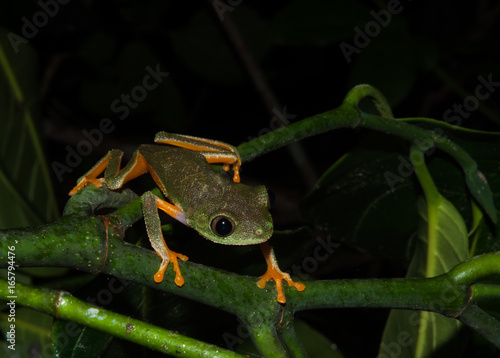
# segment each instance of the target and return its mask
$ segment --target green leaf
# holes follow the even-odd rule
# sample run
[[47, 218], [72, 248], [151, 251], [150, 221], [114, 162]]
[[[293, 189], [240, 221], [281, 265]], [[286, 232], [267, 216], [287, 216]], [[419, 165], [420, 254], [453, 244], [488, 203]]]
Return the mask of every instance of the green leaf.
[[[468, 248], [468, 238], [465, 224], [460, 214], [450, 201], [444, 198], [438, 191], [423, 161], [419, 162], [412, 160], [417, 175], [425, 194], [425, 199], [419, 199], [418, 206], [420, 220], [417, 243], [415, 249], [413, 258], [407, 273], [407, 277], [434, 277], [445, 273], [455, 266], [469, 257]], [[445, 350], [449, 356], [459, 356], [461, 347], [459, 333], [461, 326], [459, 321], [431, 312], [394, 311], [390, 312], [381, 343], [380, 354], [397, 351], [401, 357], [430, 357], [439, 350]], [[443, 292], [440, 299], [446, 301], [449, 288], [443, 286]], [[423, 157], [422, 151], [413, 149], [410, 158], [416, 158], [417, 154]], [[438, 300], [435, 304], [437, 309], [440, 304], [444, 304]]]
[[304, 322], [299, 320], [294, 322], [294, 326], [296, 333], [303, 345], [310, 358], [319, 358], [323, 357], [340, 358], [344, 357], [342, 353], [337, 349], [337, 345], [333, 343], [322, 334], [321, 333]]
[[[320, 358], [324, 357], [337, 358], [343, 358], [344, 356], [338, 349], [336, 344], [333, 343], [321, 333], [304, 322], [300, 320], [293, 321], [296, 335], [303, 344], [304, 349], [310, 358]], [[234, 341], [243, 342], [237, 345], [236, 350], [238, 352], [253, 356], [257, 356], [259, 353], [250, 338], [244, 340], [240, 337], [233, 336]]]
[[[407, 144], [392, 136], [375, 133], [364, 137], [361, 145], [343, 158], [326, 171], [310, 193], [300, 204], [304, 216], [314, 227], [346, 245], [380, 257], [411, 260], [412, 255], [409, 251], [412, 247], [418, 219], [416, 207], [418, 184], [415, 179], [407, 148]], [[500, 136], [496, 134], [453, 128], [445, 123], [418, 121], [409, 121], [428, 130], [442, 131], [443, 136], [458, 144], [472, 156], [481, 172], [487, 179], [493, 195], [487, 200], [500, 207], [500, 173], [497, 169], [500, 165]], [[472, 214], [471, 199], [463, 171], [452, 158], [436, 148], [431, 148], [425, 156], [432, 177], [440, 193], [453, 203], [468, 225], [472, 226]], [[486, 217], [481, 232], [483, 239], [478, 243], [480, 252], [488, 252], [500, 249], [500, 239], [488, 217]], [[484, 211], [484, 206], [478, 203], [479, 208]]]
[[95, 357], [102, 356], [113, 337], [100, 331], [69, 321], [56, 320], [51, 334], [54, 356], [79, 358], [80, 357]]
[[47, 164], [44, 155], [41, 142], [37, 132], [38, 120], [38, 89], [36, 85], [36, 55], [29, 45], [21, 45], [17, 54], [9, 43], [5, 30], [0, 29], [0, 181], [0, 228], [7, 228], [20, 227], [39, 224], [55, 220], [58, 216], [58, 211]]
[[[500, 202], [500, 197], [498, 188], [500, 188], [498, 165], [500, 164], [500, 133], [495, 133], [473, 130], [448, 124], [444, 122], [439, 122], [431, 119], [421, 118], [410, 118], [403, 121], [412, 123], [434, 132], [437, 137], [436, 142], [441, 142], [454, 143], [464, 150], [471, 158], [460, 155], [457, 159], [461, 156], [459, 163], [461, 164], [465, 174], [465, 178], [469, 191], [479, 203], [482, 208], [493, 222], [497, 222], [497, 211], [496, 207]], [[448, 152], [449, 154], [453, 155], [456, 153]]]
[[[378, 136], [374, 138], [379, 148], [369, 145], [345, 156], [326, 171], [310, 193], [301, 203], [302, 212], [311, 224], [326, 235], [330, 234], [335, 241], [340, 241], [344, 244], [370, 254], [388, 258], [400, 259], [406, 257], [409, 261], [408, 247], [409, 240], [413, 236], [417, 222], [417, 213], [414, 204], [417, 198], [414, 192], [410, 169], [407, 176], [391, 186], [387, 179], [387, 173], [394, 173], [398, 176], [398, 168], [401, 164], [398, 148], [391, 145], [380, 148], [381, 138]], [[385, 140], [386, 145], [392, 143]], [[408, 158], [403, 157], [408, 163]]]

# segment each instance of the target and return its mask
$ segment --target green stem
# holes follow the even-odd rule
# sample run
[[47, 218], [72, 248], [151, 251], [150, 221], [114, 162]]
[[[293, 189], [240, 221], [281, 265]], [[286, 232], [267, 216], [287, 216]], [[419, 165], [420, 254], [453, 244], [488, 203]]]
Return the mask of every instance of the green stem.
[[284, 329], [280, 332], [280, 336], [283, 342], [287, 347], [291, 357], [296, 358], [304, 358], [308, 357], [308, 356], [298, 338], [295, 333], [294, 327], [288, 327], [290, 328]]
[[[158, 285], [151, 279], [161, 261], [153, 251], [131, 245], [123, 241], [125, 227], [116, 213], [126, 213], [127, 221], [134, 217], [133, 211], [141, 211], [136, 199], [108, 217], [109, 224], [107, 228], [102, 218], [68, 214], [53, 224], [34, 228], [15, 229], [0, 231], [0, 267], [7, 267], [9, 246], [15, 246], [15, 265], [20, 267], [41, 266], [74, 268], [93, 273], [102, 272], [196, 300], [233, 313], [244, 319], [255, 315], [256, 310], [271, 320], [279, 321], [280, 306], [275, 300], [275, 289], [271, 284], [263, 290], [256, 288], [256, 278], [242, 276], [203, 266], [189, 261], [180, 263], [187, 284], [178, 288], [174, 283], [174, 270], [167, 270], [164, 281]], [[438, 295], [448, 280], [462, 292], [460, 297], [450, 301], [445, 310], [456, 311], [470, 295], [465, 288], [482, 278], [500, 272], [500, 252], [477, 256], [458, 265], [446, 275], [430, 279], [391, 279], [341, 280], [308, 282], [306, 291], [299, 292], [285, 285], [286, 293], [290, 305], [296, 310], [329, 307], [381, 307], [429, 309], [429, 302]], [[76, 196], [71, 200], [90, 200], [85, 194], [100, 196], [106, 194], [100, 190], [90, 187], [81, 191], [82, 195]], [[255, 304], [248, 304], [248, 297], [254, 297]], [[129, 200], [127, 193], [109, 192], [118, 195], [123, 195]], [[85, 240], [81, 240], [81, 232], [85, 232]]]
[[305, 358], [308, 356], [299, 340], [296, 335], [294, 327], [294, 313], [290, 308], [285, 307], [283, 313], [280, 324], [278, 325], [278, 329], [277, 331], [279, 336], [286, 347], [291, 357], [296, 358]]
[[495, 275], [500, 273], [500, 251], [499, 251], [473, 257], [457, 265], [447, 274], [453, 282], [459, 285], [471, 285], [479, 281], [480, 279]]
[[[123, 241], [125, 229], [142, 216], [140, 201], [127, 193], [116, 193], [87, 187], [71, 199], [62, 218], [53, 224], [40, 227], [0, 231], [0, 267], [8, 267], [7, 253], [9, 246], [15, 246], [15, 266], [57, 266], [70, 267], [93, 273], [102, 272], [198, 301], [237, 315], [249, 325], [254, 341], [265, 356], [285, 356], [285, 350], [281, 345], [275, 327], [279, 322], [283, 307], [276, 302], [276, 290], [272, 284], [262, 291], [256, 287], [257, 279], [224, 272], [190, 262], [179, 263], [186, 282], [181, 288], [174, 285], [174, 272], [169, 268], [162, 283], [157, 285], [152, 279], [161, 261], [154, 252], [130, 245]], [[482, 255], [457, 266], [445, 275], [427, 279], [384, 279], [323, 281], [306, 283], [307, 289], [302, 293], [286, 286], [287, 308], [292, 313], [298, 310], [333, 307], [371, 307], [434, 310], [432, 303], [446, 292], [448, 297], [438, 312], [457, 317], [468, 304], [471, 296], [470, 285], [485, 276], [499, 272], [500, 256]], [[477, 167], [474, 161], [461, 149], [449, 141], [439, 141], [434, 132], [425, 130], [407, 123], [386, 118], [392, 116], [382, 97], [372, 88], [360, 85], [349, 92], [343, 104], [338, 108], [279, 129], [240, 146], [242, 158], [247, 160], [296, 140], [336, 128], [361, 126], [393, 134], [413, 142], [419, 141], [427, 146], [435, 145], [451, 154], [462, 166], [467, 175], [477, 175]], [[384, 117], [369, 115], [359, 111], [356, 104], [367, 95], [375, 99], [377, 107]], [[290, 352], [299, 357], [302, 353], [297, 344], [291, 327], [284, 327], [279, 333]], [[108, 207], [121, 207], [107, 217], [93, 217], [95, 210]], [[491, 207], [483, 199], [482, 204], [491, 216]], [[73, 319], [84, 319], [78, 317], [88, 312], [82, 309]], [[54, 303], [49, 300], [47, 304], [52, 307]]]
[[473, 293], [472, 302], [476, 302], [480, 300], [489, 299], [499, 299], [500, 297], [500, 285], [496, 284], [476, 284], [474, 285], [473, 286]]
[[248, 324], [248, 328], [251, 335], [256, 346], [261, 353], [265, 357], [274, 357], [278, 358], [282, 357], [284, 358], [288, 356], [277, 336], [275, 327], [271, 326], [267, 323], [261, 323], [259, 324]]
[[460, 321], [475, 330], [489, 341], [495, 345], [500, 350], [500, 321], [496, 319], [484, 311], [476, 305], [472, 304], [467, 307], [459, 318]]
[[432, 304], [434, 300], [439, 299], [444, 291], [449, 292], [449, 297], [438, 312], [448, 314], [454, 314], [461, 311], [470, 298], [470, 289], [466, 286], [455, 285], [446, 275], [432, 278], [418, 278], [367, 279], [360, 279], [308, 282], [306, 290], [298, 294], [292, 291], [287, 291], [287, 296], [290, 300], [291, 308], [295, 311], [309, 309], [334, 308], [352, 308], [359, 307], [382, 308], [409, 309], [435, 311]]
[[[105, 220], [99, 217], [90, 217], [75, 214], [64, 216], [54, 224], [33, 228], [0, 231], [0, 267], [9, 267], [8, 253], [11, 247], [15, 247], [15, 267], [42, 266], [77, 268], [92, 273], [102, 272], [207, 304], [237, 315], [252, 326], [255, 342], [259, 348], [277, 354], [283, 349], [279, 343], [274, 327], [280, 320], [282, 308], [276, 301], [276, 290], [272, 284], [262, 290], [256, 287], [256, 278], [237, 275], [186, 261], [180, 264], [186, 282], [182, 288], [174, 285], [174, 272], [168, 269], [163, 283], [157, 284], [151, 279], [161, 261], [154, 252], [125, 243], [123, 239], [125, 230], [116, 211]], [[387, 279], [341, 280], [306, 282], [306, 291], [300, 292], [286, 286], [287, 308], [293, 312], [306, 309], [343, 307], [390, 308], [433, 310], [432, 301], [439, 300], [446, 290], [447, 299], [440, 308], [439, 312], [457, 317], [469, 301], [471, 294], [469, 286], [483, 277], [500, 272], [500, 253], [478, 256], [460, 264], [444, 276], [426, 279]], [[136, 199], [118, 210], [130, 221], [141, 214], [134, 215], [133, 210], [141, 211]], [[91, 187], [83, 190], [71, 200], [90, 202], [86, 195], [97, 195], [100, 190]], [[40, 304], [47, 303], [46, 310], [53, 309], [53, 301], [45, 295]], [[291, 350], [295, 346], [287, 339], [293, 336], [285, 332], [284, 341]], [[125, 196], [125, 202], [131, 198], [125, 193], [112, 193]], [[85, 241], [80, 237], [84, 231]], [[36, 294], [27, 300], [36, 299]]]
[[424, 193], [426, 203], [427, 215], [427, 256], [425, 272], [425, 277], [431, 277], [436, 275], [436, 265], [437, 263], [434, 257], [438, 252], [439, 234], [439, 222], [438, 215], [440, 208], [440, 203], [443, 199], [439, 193], [430, 174], [425, 163], [424, 155], [423, 151], [417, 148], [416, 145], [412, 145], [410, 149], [410, 159], [416, 175]]
[[360, 112], [358, 108], [359, 101], [366, 97], [371, 97], [374, 101], [377, 108], [382, 115], [386, 117], [392, 118], [392, 113], [389, 106], [381, 93], [373, 87], [368, 85], [360, 85], [353, 88], [346, 96], [341, 106], [333, 110], [319, 114], [277, 129], [243, 144], [237, 147], [243, 161], [249, 161], [268, 152], [305, 138], [339, 128], [357, 127], [360, 123]]
[[[97, 329], [129, 341], [134, 342], [161, 352], [183, 357], [243, 357], [243, 356], [228, 350], [202, 342], [186, 336], [154, 326], [138, 320], [89, 304], [74, 297], [67, 292], [44, 289], [29, 286], [16, 282], [15, 287], [16, 298], [14, 299], [15, 303], [49, 314], [60, 319], [73, 321], [92, 328]], [[12, 296], [9, 292], [7, 281], [0, 279], [0, 297], [7, 301], [12, 301], [6, 297]]]
[[[409, 119], [394, 120], [386, 102], [380, 94], [374, 88], [367, 85], [354, 87], [346, 96], [341, 106], [333, 110], [319, 114], [278, 129], [239, 146], [238, 150], [243, 161], [249, 161], [270, 151], [274, 150], [298, 140], [339, 128], [347, 128], [362, 127], [397, 136], [417, 145], [423, 151], [435, 147], [445, 152], [454, 158], [460, 165], [464, 171], [467, 184], [472, 194], [495, 223], [497, 219], [497, 214], [493, 200], [491, 190], [484, 177], [478, 170], [476, 162], [471, 158], [469, 154], [457, 145], [433, 131], [427, 130], [408, 123]], [[384, 116], [376, 116], [359, 111], [358, 106], [359, 101], [368, 96], [375, 100], [377, 108]], [[436, 123], [436, 128], [438, 122], [426, 120], [430, 123]]]
[[394, 117], [391, 108], [383, 94], [374, 87], [366, 84], [365, 84], [355, 86], [351, 91], [349, 91], [344, 99], [343, 104], [347, 104], [355, 108], [359, 107], [359, 103], [363, 98], [370, 97], [373, 103], [382, 117], [393, 119]]

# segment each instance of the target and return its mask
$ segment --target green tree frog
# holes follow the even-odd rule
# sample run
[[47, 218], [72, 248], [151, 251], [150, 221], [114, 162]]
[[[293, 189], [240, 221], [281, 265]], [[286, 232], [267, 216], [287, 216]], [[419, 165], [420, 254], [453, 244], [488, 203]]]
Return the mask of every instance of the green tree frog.
[[[163, 145], [148, 144], [140, 145], [124, 168], [120, 169], [123, 152], [119, 150], [112, 150], [81, 178], [68, 195], [73, 195], [86, 185], [94, 185], [101, 188], [104, 183], [111, 191], [120, 188], [127, 182], [145, 173], [149, 173], [168, 201], [163, 200], [148, 191], [141, 196], [144, 219], [149, 239], [153, 248], [162, 261], [154, 279], [158, 283], [162, 282], [167, 265], [171, 262], [176, 275], [175, 282], [179, 287], [185, 283], [179, 267], [178, 259], [186, 261], [188, 257], [169, 249], [163, 237], [158, 210], [161, 210], [182, 223], [194, 229], [205, 238], [217, 243], [229, 245], [243, 245], [260, 244], [268, 266], [267, 270], [257, 283], [258, 287], [264, 288], [268, 280], [273, 279], [276, 283], [278, 294], [277, 300], [282, 303], [286, 302], [281, 280], [301, 291], [305, 289], [305, 284], [294, 282], [287, 273], [282, 272], [277, 263], [274, 252], [267, 240], [271, 237], [273, 230], [272, 218], [269, 211], [269, 197], [265, 186], [252, 187], [240, 183], [239, 169], [241, 165], [241, 158], [236, 148], [223, 142], [190, 136], [158, 132], [155, 138], [155, 142]], [[232, 180], [222, 173], [216, 171], [210, 164], [222, 164], [225, 171], [229, 170], [232, 164], [233, 176]], [[104, 172], [104, 177], [97, 177]]]

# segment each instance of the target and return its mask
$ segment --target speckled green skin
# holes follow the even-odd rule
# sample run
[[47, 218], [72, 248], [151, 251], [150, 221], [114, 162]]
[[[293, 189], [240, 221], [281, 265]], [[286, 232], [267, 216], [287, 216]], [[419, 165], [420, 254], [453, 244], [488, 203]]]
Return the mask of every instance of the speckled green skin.
[[[188, 225], [196, 230], [204, 237], [215, 242], [230, 245], [245, 245], [261, 243], [269, 239], [273, 230], [272, 218], [268, 209], [268, 195], [265, 186], [254, 187], [234, 182], [226, 174], [215, 171], [200, 152], [161, 145], [141, 145], [137, 151], [146, 159], [152, 170], [151, 174], [164, 194], [175, 205], [183, 211]], [[219, 215], [223, 215], [232, 219], [235, 224], [234, 232], [228, 236], [221, 237], [213, 233], [211, 227], [212, 220]]]

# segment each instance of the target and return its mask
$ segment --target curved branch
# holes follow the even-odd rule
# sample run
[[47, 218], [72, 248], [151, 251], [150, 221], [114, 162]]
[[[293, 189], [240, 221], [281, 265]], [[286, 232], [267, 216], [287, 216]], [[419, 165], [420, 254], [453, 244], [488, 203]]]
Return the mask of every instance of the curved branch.
[[[220, 357], [235, 358], [243, 356], [234, 352], [209, 344], [205, 343], [169, 330], [163, 329], [147, 323], [90, 304], [76, 298], [67, 292], [36, 288], [16, 282], [15, 288], [17, 296], [16, 303], [51, 315], [58, 318], [73, 321], [95, 329], [100, 330], [129, 341], [137, 343], [155, 350], [165, 353], [175, 352], [175, 356], [186, 357]], [[0, 298], [9, 296], [6, 280], [0, 280]]]

